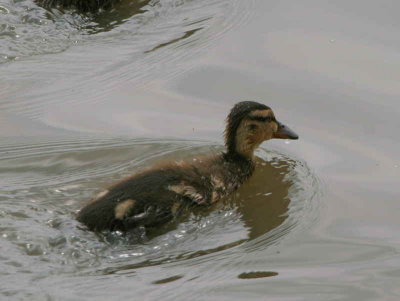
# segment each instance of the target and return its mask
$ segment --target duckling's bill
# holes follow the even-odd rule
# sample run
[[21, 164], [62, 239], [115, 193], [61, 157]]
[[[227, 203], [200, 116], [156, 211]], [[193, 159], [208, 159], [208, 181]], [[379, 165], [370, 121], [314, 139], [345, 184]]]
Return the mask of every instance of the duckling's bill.
[[287, 126], [279, 122], [277, 122], [278, 124], [278, 128], [277, 132], [274, 133], [273, 138], [280, 139], [288, 139], [297, 140], [299, 137], [296, 133]]

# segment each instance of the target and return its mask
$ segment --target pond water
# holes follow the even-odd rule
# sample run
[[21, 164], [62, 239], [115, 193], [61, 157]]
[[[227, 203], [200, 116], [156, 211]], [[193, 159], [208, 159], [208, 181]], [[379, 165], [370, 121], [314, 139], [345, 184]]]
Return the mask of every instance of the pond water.
[[[30, 0], [2, 0], [0, 7], [0, 300], [119, 300], [144, 298], [152, 300], [399, 300], [400, 263], [399, 116], [400, 43], [397, 34], [400, 24], [397, 12], [400, 5], [391, 1], [350, 1], [172, 0], [121, 1], [113, 10], [84, 15], [71, 11], [45, 10]], [[297, 141], [268, 141], [258, 149], [256, 173], [235, 194], [214, 207], [192, 212], [180, 220], [148, 232], [96, 234], [88, 231], [73, 218], [80, 207], [96, 193], [127, 175], [165, 160], [178, 160], [223, 150], [224, 120], [232, 105], [241, 100], [255, 100], [271, 106], [279, 120], [293, 128], [301, 138]]]

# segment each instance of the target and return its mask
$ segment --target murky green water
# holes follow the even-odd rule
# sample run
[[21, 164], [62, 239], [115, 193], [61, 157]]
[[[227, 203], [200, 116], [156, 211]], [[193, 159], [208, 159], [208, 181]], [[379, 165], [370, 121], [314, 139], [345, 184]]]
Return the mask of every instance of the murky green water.
[[[368, 1], [231, 1], [219, 0], [193, 1], [123, 1], [111, 11], [92, 15], [79, 15], [72, 11], [46, 11], [30, 1], [4, 1], [0, 6], [0, 299], [11, 300], [247, 300], [398, 300], [400, 296], [399, 172], [400, 168], [398, 62], [400, 44], [396, 38], [399, 25], [396, 3]], [[194, 212], [177, 222], [147, 233], [140, 232], [125, 236], [118, 233], [96, 234], [86, 231], [73, 217], [85, 201], [108, 185], [140, 169], [164, 160], [189, 159], [195, 155], [222, 151], [223, 120], [234, 102], [251, 98], [271, 106], [279, 118], [300, 134], [300, 140], [292, 142], [270, 141], [259, 148], [256, 174], [228, 200], [211, 209]]]

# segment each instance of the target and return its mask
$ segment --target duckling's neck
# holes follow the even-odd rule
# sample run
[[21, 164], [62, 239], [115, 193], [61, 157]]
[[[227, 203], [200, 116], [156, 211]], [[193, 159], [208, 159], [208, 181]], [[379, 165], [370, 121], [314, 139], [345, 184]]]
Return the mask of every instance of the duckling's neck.
[[253, 163], [254, 156], [253, 152], [250, 156], [246, 154], [244, 154], [234, 151], [233, 152], [228, 150], [224, 155], [225, 160], [232, 162], [247, 162], [251, 164]]
[[249, 157], [245, 155], [241, 154], [237, 152], [231, 152], [229, 151], [225, 153], [224, 152], [223, 157], [224, 163], [227, 168], [227, 174], [230, 180], [228, 181], [233, 181], [234, 178], [240, 184], [247, 180], [251, 176], [254, 171], [255, 167], [255, 162], [253, 161], [253, 157]]

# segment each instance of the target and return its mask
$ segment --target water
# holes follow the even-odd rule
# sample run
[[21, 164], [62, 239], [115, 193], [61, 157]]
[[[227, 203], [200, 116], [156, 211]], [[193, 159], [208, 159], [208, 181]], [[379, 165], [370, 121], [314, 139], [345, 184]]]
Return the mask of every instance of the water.
[[[275, 152], [260, 150], [257, 171], [252, 182], [244, 186], [225, 203], [215, 208], [191, 214], [179, 223], [167, 226], [154, 233], [139, 232], [126, 235], [116, 233], [96, 234], [88, 232], [74, 220], [73, 216], [82, 204], [82, 200], [88, 199], [108, 182], [114, 181], [162, 159], [171, 158], [182, 158], [211, 151], [220, 151], [220, 147], [197, 141], [142, 140], [121, 138], [84, 137], [54, 142], [36, 140], [36, 144], [23, 142], [2, 148], [1, 172], [4, 176], [2, 182], [1, 233], [6, 252], [2, 255], [2, 276], [19, 275], [16, 284], [6, 282], [3, 292], [4, 296], [27, 298], [43, 296], [28, 284], [32, 281], [38, 281], [47, 286], [49, 281], [75, 278], [84, 275], [94, 276], [136, 273], [139, 268], [162, 268], [171, 264], [186, 267], [205, 258], [215, 256], [213, 260], [228, 260], [246, 250], [258, 250], [277, 243], [297, 228], [303, 227], [316, 216], [319, 202], [313, 202], [318, 192], [317, 180], [304, 163]], [[167, 280], [158, 279], [164, 273], [155, 273], [152, 283], [162, 283]], [[67, 297], [59, 293], [49, 295], [55, 299]], [[266, 182], [265, 177], [272, 177]], [[93, 281], [88, 279], [86, 285]], [[96, 286], [97, 279], [92, 284]], [[21, 290], [22, 282], [25, 288]]]
[[[119, 300], [143, 298], [147, 300], [393, 300], [399, 300], [399, 163], [398, 51], [400, 44], [396, 38], [399, 24], [395, 3], [388, 1], [300, 1], [227, 1], [223, 0], [189, 1], [123, 1], [112, 10], [93, 15], [80, 15], [72, 11], [43, 10], [31, 1], [4, 1], [0, 5], [0, 297], [6, 300]], [[104, 188], [125, 176], [164, 160], [189, 159], [196, 155], [222, 151], [223, 120], [234, 103], [246, 99], [258, 100], [272, 107], [278, 119], [300, 133], [299, 141], [268, 141], [257, 152], [257, 169], [253, 177], [226, 201], [212, 208], [192, 212], [176, 222], [148, 232], [95, 234], [85, 230], [74, 218], [82, 204]]]

